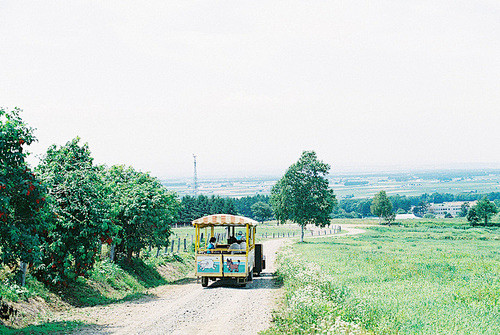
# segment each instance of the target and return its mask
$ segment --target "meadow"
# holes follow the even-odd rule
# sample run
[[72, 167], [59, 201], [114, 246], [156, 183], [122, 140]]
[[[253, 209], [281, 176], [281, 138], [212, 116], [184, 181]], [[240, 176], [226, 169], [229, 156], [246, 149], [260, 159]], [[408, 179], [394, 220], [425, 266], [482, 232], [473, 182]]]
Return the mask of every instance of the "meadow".
[[368, 227], [366, 233], [355, 237], [307, 239], [305, 243], [296, 243], [288, 247], [279, 257], [278, 275], [284, 286], [284, 295], [282, 304], [274, 317], [274, 325], [266, 334], [290, 333], [295, 334], [311, 333], [392, 334], [500, 334], [500, 228], [469, 228], [453, 220], [451, 227], [447, 227], [446, 223], [430, 222], [424, 224], [412, 223], [413, 227], [394, 226], [390, 227], [380, 226]]

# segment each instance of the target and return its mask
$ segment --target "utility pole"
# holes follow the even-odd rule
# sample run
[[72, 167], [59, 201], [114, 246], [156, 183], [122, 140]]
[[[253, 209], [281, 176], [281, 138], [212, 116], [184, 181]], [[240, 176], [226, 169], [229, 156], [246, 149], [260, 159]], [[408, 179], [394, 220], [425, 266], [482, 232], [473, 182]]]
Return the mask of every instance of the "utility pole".
[[198, 187], [197, 176], [197, 169], [196, 158], [197, 156], [193, 154], [194, 162], [194, 176], [193, 180], [194, 184], [194, 196], [197, 196]]

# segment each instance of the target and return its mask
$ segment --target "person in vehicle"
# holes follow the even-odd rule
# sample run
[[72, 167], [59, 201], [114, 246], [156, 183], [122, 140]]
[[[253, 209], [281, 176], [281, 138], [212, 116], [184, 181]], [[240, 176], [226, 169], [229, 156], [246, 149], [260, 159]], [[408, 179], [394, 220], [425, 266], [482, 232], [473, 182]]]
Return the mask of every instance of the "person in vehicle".
[[237, 234], [236, 240], [237, 239], [238, 241], [242, 241], [244, 239], [243, 236], [242, 232], [240, 230]]
[[207, 247], [207, 253], [211, 253], [210, 249], [215, 249], [216, 238], [215, 237], [211, 237], [209, 241], [209, 243]]

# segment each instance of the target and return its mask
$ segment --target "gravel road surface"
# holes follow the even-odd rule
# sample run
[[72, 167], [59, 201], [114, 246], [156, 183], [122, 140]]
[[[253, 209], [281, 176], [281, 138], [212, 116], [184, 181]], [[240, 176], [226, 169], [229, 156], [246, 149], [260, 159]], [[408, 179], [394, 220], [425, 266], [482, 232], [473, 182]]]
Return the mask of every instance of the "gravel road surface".
[[[254, 281], [243, 288], [224, 282], [213, 282], [206, 288], [202, 288], [201, 284], [193, 279], [183, 284], [162, 286], [150, 291], [151, 295], [135, 301], [96, 307], [78, 308], [65, 315], [61, 315], [60, 319], [81, 320], [94, 325], [81, 330], [76, 334], [233, 334], [255, 334], [269, 327], [279, 288], [274, 279], [276, 251], [289, 239], [276, 239], [264, 242], [263, 248], [266, 259], [266, 268], [260, 277], [254, 277]], [[350, 235], [363, 233], [364, 230], [346, 226], [342, 226], [345, 233], [334, 236]]]

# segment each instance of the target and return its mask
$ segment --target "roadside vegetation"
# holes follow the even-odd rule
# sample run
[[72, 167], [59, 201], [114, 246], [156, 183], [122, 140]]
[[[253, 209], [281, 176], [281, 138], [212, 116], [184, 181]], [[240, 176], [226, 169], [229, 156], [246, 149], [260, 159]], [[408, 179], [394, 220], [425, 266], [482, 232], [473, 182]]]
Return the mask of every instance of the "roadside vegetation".
[[[16, 283], [11, 272], [4, 270], [0, 271], [0, 277], [2, 284], [0, 288], [0, 296], [11, 306], [16, 306], [17, 314], [11, 317], [7, 323], [10, 327], [0, 326], [0, 333], [49, 333], [61, 330], [65, 325], [69, 327], [66, 331], [76, 327], [85, 326], [81, 323], [46, 323], [53, 313], [75, 307], [81, 307], [103, 305], [136, 299], [148, 294], [148, 289], [181, 281], [188, 277], [193, 268], [193, 257], [192, 253], [168, 254], [161, 253], [157, 257], [154, 248], [151, 252], [143, 250], [140, 258], [136, 258], [130, 263], [125, 260], [117, 262], [112, 262], [104, 255], [103, 259], [96, 262], [90, 272], [88, 278], [80, 277], [70, 282], [67, 286], [54, 288], [46, 285], [33, 276], [28, 274], [24, 288]], [[30, 313], [30, 307], [35, 303], [38, 309], [37, 313]]]
[[392, 334], [500, 334], [500, 228], [464, 228], [459, 226], [439, 227], [414, 223], [414, 227], [368, 227], [366, 233], [355, 237], [306, 239], [306, 243], [296, 243], [284, 251], [279, 258], [278, 276], [284, 285], [284, 300], [275, 315], [274, 326], [266, 333], [271, 334], [287, 333], [296, 334], [313, 333]]

